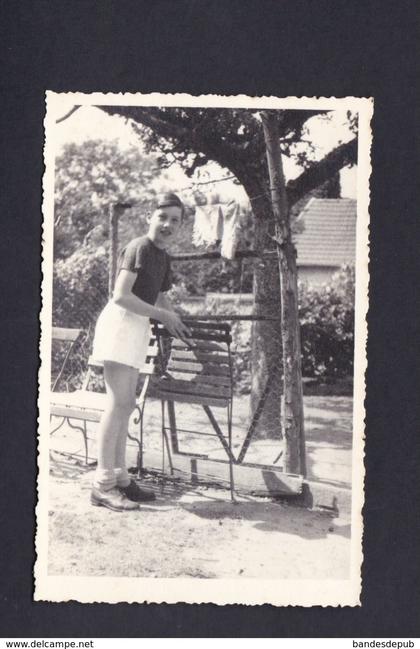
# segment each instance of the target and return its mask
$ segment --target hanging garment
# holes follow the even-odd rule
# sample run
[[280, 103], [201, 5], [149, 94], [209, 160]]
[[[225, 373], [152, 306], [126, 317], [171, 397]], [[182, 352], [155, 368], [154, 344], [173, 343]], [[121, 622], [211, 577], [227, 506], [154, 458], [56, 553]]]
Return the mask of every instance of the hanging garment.
[[220, 204], [213, 205], [196, 206], [195, 211], [195, 218], [192, 238], [194, 245], [209, 245], [214, 244], [222, 239], [223, 227], [223, 217]]
[[221, 245], [221, 256], [230, 260], [234, 259], [237, 246], [239, 241], [240, 223], [240, 205], [234, 200], [228, 203], [222, 210], [223, 216], [223, 233]]

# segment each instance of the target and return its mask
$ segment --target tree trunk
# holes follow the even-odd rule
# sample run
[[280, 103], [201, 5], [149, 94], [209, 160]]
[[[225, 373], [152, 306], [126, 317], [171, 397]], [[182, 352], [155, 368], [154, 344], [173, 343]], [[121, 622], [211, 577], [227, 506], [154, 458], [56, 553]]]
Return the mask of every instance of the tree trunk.
[[[281, 317], [279, 273], [276, 258], [255, 259], [253, 281], [254, 305], [254, 315], [263, 316], [274, 320], [253, 322], [251, 336], [251, 379], [250, 422], [255, 413], [269, 381], [269, 389], [254, 434], [256, 438], [267, 438], [281, 440], [281, 399], [283, 383], [282, 378]], [[254, 249], [260, 253], [274, 246], [268, 235], [272, 227], [272, 215], [269, 198], [265, 195], [266, 189], [265, 183], [257, 181], [254, 175], [252, 186], [245, 181], [244, 186], [249, 197], [258, 196], [251, 204], [255, 218]]]
[[263, 110], [261, 114], [267, 151], [267, 156], [278, 253], [281, 296], [281, 320], [284, 379], [283, 428], [285, 443], [284, 468], [291, 473], [306, 474], [302, 383], [301, 364], [300, 331], [298, 313], [296, 250], [292, 241], [289, 214], [279, 141], [279, 127], [277, 113]]

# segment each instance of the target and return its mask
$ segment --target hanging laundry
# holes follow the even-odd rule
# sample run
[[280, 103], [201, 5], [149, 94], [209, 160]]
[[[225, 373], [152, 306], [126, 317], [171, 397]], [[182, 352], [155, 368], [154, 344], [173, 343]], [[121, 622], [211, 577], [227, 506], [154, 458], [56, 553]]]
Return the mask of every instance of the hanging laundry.
[[230, 260], [234, 259], [237, 246], [239, 241], [240, 225], [240, 205], [234, 200], [233, 200], [223, 207], [222, 211], [223, 215], [223, 233], [221, 245], [221, 256]]
[[195, 218], [192, 238], [194, 245], [210, 245], [218, 242], [222, 239], [223, 229], [223, 216], [220, 204], [215, 204], [213, 205], [208, 205], [196, 206], [195, 211]]

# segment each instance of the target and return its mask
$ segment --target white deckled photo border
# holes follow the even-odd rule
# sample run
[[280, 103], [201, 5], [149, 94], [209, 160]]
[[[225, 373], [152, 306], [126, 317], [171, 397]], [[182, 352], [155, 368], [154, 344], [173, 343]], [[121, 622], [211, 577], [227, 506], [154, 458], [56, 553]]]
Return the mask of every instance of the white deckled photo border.
[[[285, 98], [211, 95], [191, 96], [186, 94], [94, 93], [56, 93], [48, 91], [46, 97], [43, 194], [42, 281], [42, 307], [40, 315], [41, 330], [38, 410], [38, 469], [35, 542], [36, 560], [34, 570], [35, 600], [59, 602], [74, 600], [85, 603], [99, 602], [158, 603], [200, 603], [290, 606], [359, 606], [361, 597], [363, 550], [364, 457], [365, 382], [369, 277], [369, 212], [371, 160], [373, 100], [369, 98], [347, 97], [289, 97]], [[357, 210], [354, 380], [352, 475], [350, 574], [347, 580], [235, 579], [90, 577], [54, 576], [48, 574], [48, 541], [49, 420], [53, 255], [54, 203], [55, 118], [57, 105], [114, 105], [182, 107], [213, 107], [217, 108], [350, 110], [358, 113]]]

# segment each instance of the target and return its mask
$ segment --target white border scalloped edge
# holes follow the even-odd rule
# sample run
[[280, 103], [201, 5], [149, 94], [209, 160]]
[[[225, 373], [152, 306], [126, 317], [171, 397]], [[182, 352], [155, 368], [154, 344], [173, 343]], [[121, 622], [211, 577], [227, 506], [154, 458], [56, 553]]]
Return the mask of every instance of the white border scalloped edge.
[[107, 93], [56, 93], [47, 91], [46, 100], [43, 193], [42, 299], [40, 351], [41, 363], [39, 373], [38, 430], [49, 430], [49, 372], [51, 352], [52, 274], [52, 229], [54, 204], [54, 144], [49, 137], [52, 128], [51, 107], [57, 97], [69, 99], [69, 104], [92, 105], [121, 105], [247, 108], [256, 109], [348, 109], [359, 113], [357, 200], [356, 303], [354, 410], [353, 414], [352, 499], [351, 573], [349, 580], [322, 580], [210, 579], [162, 579], [52, 576], [47, 574], [48, 532], [48, 435], [38, 435], [38, 500], [36, 508], [37, 527], [35, 540], [36, 560], [34, 571], [35, 585], [34, 600], [60, 602], [73, 600], [85, 603], [199, 603], [290, 606], [359, 606], [362, 584], [361, 571], [363, 556], [362, 544], [363, 530], [362, 510], [364, 499], [364, 411], [366, 359], [369, 272], [369, 212], [372, 132], [370, 125], [373, 114], [373, 99], [353, 97], [286, 97], [263, 97], [173, 94]]

